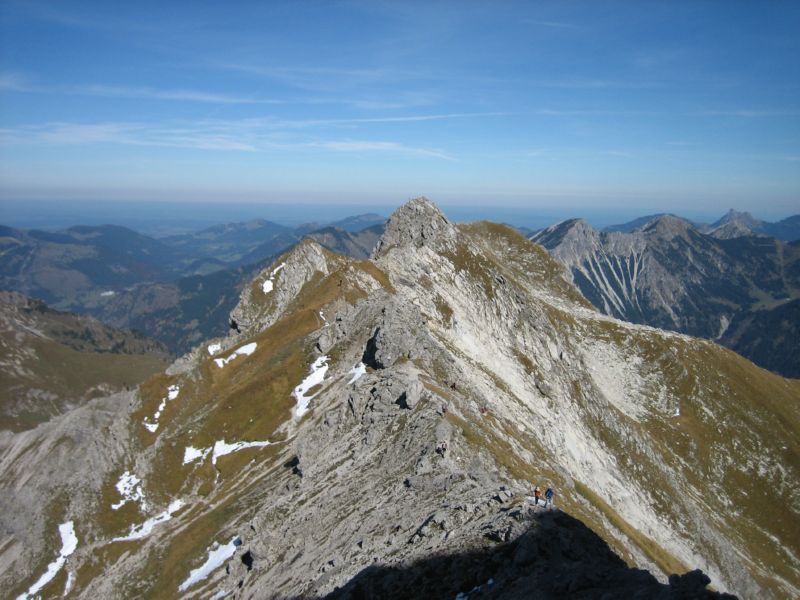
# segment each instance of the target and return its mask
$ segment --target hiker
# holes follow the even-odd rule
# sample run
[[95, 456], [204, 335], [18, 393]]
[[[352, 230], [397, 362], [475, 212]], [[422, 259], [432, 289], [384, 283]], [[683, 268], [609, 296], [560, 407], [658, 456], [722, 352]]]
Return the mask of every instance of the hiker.
[[447, 450], [447, 441], [443, 441], [436, 445], [435, 452], [440, 455], [444, 458], [445, 454]]
[[237, 333], [241, 333], [241, 331], [237, 322], [233, 319], [231, 319], [230, 322], [230, 329], [234, 329]]
[[552, 508], [553, 502], [554, 490], [550, 487], [549, 486], [545, 492], [545, 507], [549, 507]]
[[541, 497], [541, 490], [537, 484], [534, 489], [534, 493], [535, 505], [539, 506], [538, 505], [539, 501]]

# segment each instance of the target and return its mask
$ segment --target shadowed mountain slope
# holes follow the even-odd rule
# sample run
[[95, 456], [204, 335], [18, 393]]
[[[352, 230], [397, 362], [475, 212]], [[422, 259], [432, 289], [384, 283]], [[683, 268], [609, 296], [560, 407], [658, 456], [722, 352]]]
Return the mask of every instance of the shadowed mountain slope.
[[[325, 600], [395, 600], [419, 598], [442, 599], [459, 598], [521, 600], [525, 599], [592, 598], [626, 599], [634, 598], [669, 599], [734, 599], [731, 595], [712, 592], [706, 589], [709, 580], [700, 570], [671, 578], [668, 585], [660, 583], [647, 571], [628, 567], [594, 532], [579, 521], [560, 511], [534, 512], [534, 508], [514, 510], [511, 531], [500, 532], [503, 538], [507, 532], [510, 540], [479, 550], [458, 554], [435, 555], [407, 565], [367, 567], [341, 588], [325, 596]], [[498, 533], [490, 530], [485, 533], [490, 536]]]

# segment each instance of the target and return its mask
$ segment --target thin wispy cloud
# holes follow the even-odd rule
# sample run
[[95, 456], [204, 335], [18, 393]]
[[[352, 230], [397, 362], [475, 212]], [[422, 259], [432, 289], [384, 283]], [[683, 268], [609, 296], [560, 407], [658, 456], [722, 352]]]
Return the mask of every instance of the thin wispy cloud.
[[8, 146], [17, 145], [71, 146], [108, 144], [117, 145], [167, 147], [200, 150], [252, 152], [260, 152], [272, 150], [323, 150], [335, 152], [370, 152], [393, 153], [453, 161], [455, 158], [442, 149], [412, 146], [394, 141], [357, 139], [304, 141], [270, 136], [269, 130], [255, 125], [253, 119], [239, 122], [210, 121], [167, 126], [149, 123], [113, 122], [86, 124], [59, 122], [0, 129], [0, 143]]
[[342, 141], [336, 141], [316, 142], [308, 145], [312, 147], [342, 152], [391, 152], [429, 157], [452, 161], [457, 160], [442, 150], [413, 147], [394, 142], [378, 141], [350, 140], [344, 140]]
[[137, 99], [145, 99], [223, 104], [284, 104], [282, 100], [269, 99], [254, 97], [185, 89], [162, 89], [147, 87], [137, 87], [98, 85], [87, 85], [61, 88], [64, 93], [80, 95]]
[[346, 78], [365, 80], [379, 80], [396, 77], [398, 73], [394, 70], [385, 68], [361, 68], [278, 66], [258, 65], [239, 63], [212, 63], [214, 67], [277, 78], [292, 80], [321, 77], [319, 76]]
[[311, 126], [316, 125], [357, 124], [380, 123], [406, 123], [413, 122], [480, 118], [508, 116], [511, 113], [501, 112], [481, 112], [477, 113], [454, 113], [432, 114], [404, 116], [382, 117], [369, 117], [345, 119], [324, 119], [301, 121], [297, 123], [304, 123]]
[[699, 116], [717, 116], [730, 117], [753, 118], [791, 117], [800, 116], [800, 110], [784, 110], [780, 109], [776, 110], [764, 109], [731, 109], [729, 110], [710, 110], [700, 111], [692, 114]]
[[539, 26], [558, 29], [577, 29], [579, 26], [569, 23], [557, 21], [539, 20], [526, 19], [525, 22], [529, 24]]
[[341, 92], [347, 90], [355, 90], [378, 85], [389, 85], [396, 86], [398, 82], [419, 81], [425, 76], [418, 70], [400, 70], [387, 67], [371, 68], [347, 67], [330, 67], [278, 66], [236, 63], [211, 62], [209, 66], [216, 69], [255, 76], [259, 78], [275, 81], [291, 88], [322, 93]]
[[18, 11], [25, 14], [29, 17], [51, 22], [62, 26], [84, 28], [96, 28], [104, 26], [101, 22], [76, 13], [63, 10], [64, 4], [60, 4], [55, 6], [42, 2], [26, 2], [16, 4], [15, 7]]
[[156, 100], [199, 103], [226, 104], [284, 104], [286, 101], [273, 99], [200, 90], [161, 88], [142, 86], [120, 86], [100, 84], [86, 84], [66, 86], [60, 85], [45, 85], [36, 83], [21, 75], [13, 73], [0, 74], [0, 91], [45, 94]]
[[537, 148], [528, 150], [521, 155], [522, 159], [535, 158], [560, 158], [569, 157], [608, 156], [626, 158], [631, 158], [635, 156], [633, 152], [625, 150], [615, 149], [599, 149], [563, 147], [559, 148]]
[[529, 84], [539, 87], [558, 89], [592, 90], [615, 89], [647, 89], [660, 87], [659, 83], [648, 81], [628, 81], [607, 79], [573, 78], [571, 79], [529, 80]]
[[292, 130], [322, 128], [354, 128], [362, 125], [379, 124], [400, 124], [433, 121], [479, 119], [507, 116], [511, 113], [499, 112], [487, 112], [483, 113], [450, 113], [397, 116], [314, 119], [289, 119], [274, 117], [267, 117], [231, 120], [207, 120], [196, 122], [201, 126], [211, 128], [255, 131], [259, 129], [274, 130]]
[[0, 73], [0, 92], [9, 92], [22, 91], [26, 89], [26, 78], [21, 75], [14, 73]]
[[114, 145], [170, 147], [202, 150], [255, 151], [259, 149], [248, 141], [225, 135], [216, 131], [189, 127], [167, 128], [152, 124], [126, 122], [122, 123], [110, 122], [86, 124], [76, 123], [55, 122], [37, 125], [0, 129], [0, 144], [9, 145], [80, 146], [110, 144]]

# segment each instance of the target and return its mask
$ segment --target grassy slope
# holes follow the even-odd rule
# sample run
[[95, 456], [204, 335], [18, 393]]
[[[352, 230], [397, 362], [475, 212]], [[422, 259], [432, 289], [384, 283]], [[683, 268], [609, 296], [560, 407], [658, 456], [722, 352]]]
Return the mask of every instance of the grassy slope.
[[[0, 418], [0, 428], [20, 431], [31, 428], [64, 410], [68, 405], [78, 403], [90, 398], [106, 394], [100, 386], [116, 390], [132, 387], [167, 365], [162, 359], [148, 355], [130, 355], [90, 352], [81, 352], [45, 338], [31, 337], [28, 345], [35, 353], [35, 357], [24, 361], [22, 365], [29, 375], [21, 375], [5, 372], [0, 375], [0, 396], [3, 414]], [[27, 389], [35, 389], [51, 394], [54, 400], [41, 402], [35, 408], [22, 410], [16, 415], [19, 396]], [[15, 340], [4, 339], [2, 345], [14, 344]]]
[[[625, 473], [650, 493], [658, 511], [671, 521], [680, 520], [672, 500], [683, 492], [663, 479], [658, 461], [663, 461], [692, 487], [686, 492], [714, 515], [711, 520], [750, 558], [753, 577], [768, 588], [779, 589], [775, 575], [798, 586], [796, 569], [783, 559], [783, 544], [797, 557], [800, 549], [790, 532], [800, 530], [800, 521], [790, 482], [797, 481], [800, 463], [800, 381], [783, 379], [710, 342], [675, 336], [667, 337], [602, 318], [576, 321], [574, 314], [557, 306], [544, 307], [552, 322], [565, 336], [580, 335], [610, 343], [621, 349], [631, 348], [645, 359], [641, 374], [662, 373], [669, 394], [680, 399], [681, 417], [672, 420], [656, 417], [639, 424], [620, 412], [613, 420], [586, 412], [591, 430], [619, 459]], [[565, 481], [558, 473], [533, 472], [512, 459], [507, 443], [498, 440], [479, 418], [469, 423], [460, 423], [467, 441], [491, 451], [498, 463], [515, 476], [533, 484], [547, 477], [563, 490], [561, 504], [608, 540], [627, 561], [632, 559], [615, 538], [626, 537], [666, 573], [686, 570], [684, 565], [628, 521], [582, 482]], [[516, 282], [532, 280], [543, 289], [587, 308], [591, 306], [562, 279], [560, 266], [537, 246], [507, 227], [484, 222], [460, 227], [490, 257], [477, 257], [463, 246], [449, 256], [458, 270], [466, 270], [482, 281], [488, 297], [493, 298], [493, 283], [485, 272], [502, 273]], [[766, 454], [775, 458], [789, 474], [783, 481], [777, 473], [752, 473], [760, 468], [751, 458]], [[619, 435], [625, 428], [648, 440], [658, 456], [655, 461], [644, 454], [632, 437]], [[523, 448], [536, 448], [536, 444], [508, 422], [502, 429]], [[772, 500], [769, 512], [757, 501], [741, 501], [732, 510], [731, 499], [760, 497], [766, 488]], [[581, 386], [591, 382], [574, 381], [574, 402], [583, 403]], [[660, 390], [649, 390], [638, 401], [648, 406]], [[700, 547], [700, 553], [714, 560], [711, 549]]]

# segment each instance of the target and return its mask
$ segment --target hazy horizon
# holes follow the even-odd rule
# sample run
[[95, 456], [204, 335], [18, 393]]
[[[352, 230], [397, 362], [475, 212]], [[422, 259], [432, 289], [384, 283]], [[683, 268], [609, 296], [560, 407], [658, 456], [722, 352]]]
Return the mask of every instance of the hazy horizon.
[[[34, 204], [29, 201], [3, 201], [0, 205], [0, 225], [26, 229], [60, 230], [77, 225], [121, 225], [148, 235], [161, 236], [199, 230], [215, 225], [261, 219], [292, 227], [311, 223], [326, 224], [349, 217], [372, 213], [387, 217], [407, 199], [393, 203], [289, 203], [201, 202], [128, 201], [106, 202], [91, 200], [77, 201], [41, 200]], [[540, 229], [570, 218], [583, 218], [597, 228], [620, 224], [655, 213], [672, 213], [699, 223], [713, 223], [725, 213], [699, 211], [679, 212], [668, 210], [645, 212], [628, 209], [610, 210], [600, 207], [577, 212], [555, 206], [534, 208], [507, 206], [476, 206], [443, 203], [439, 206], [451, 220], [458, 222], [485, 220], [506, 223], [513, 226]], [[754, 217], [767, 221], [777, 221], [793, 215], [788, 214], [775, 218], [767, 218], [756, 212]]]

